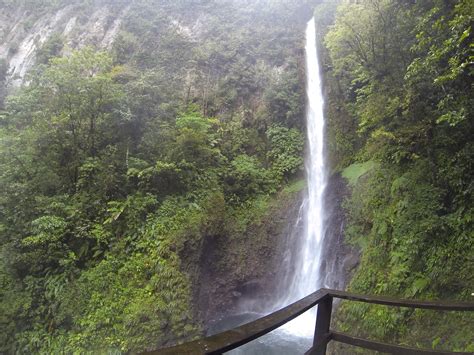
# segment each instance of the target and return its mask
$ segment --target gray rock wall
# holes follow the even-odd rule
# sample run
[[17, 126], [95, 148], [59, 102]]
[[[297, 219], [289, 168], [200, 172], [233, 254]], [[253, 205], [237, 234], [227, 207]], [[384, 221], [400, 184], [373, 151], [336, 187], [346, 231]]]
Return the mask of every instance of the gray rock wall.
[[40, 14], [28, 11], [20, 7], [0, 9], [0, 58], [7, 63], [6, 86], [17, 86], [23, 82], [27, 73], [35, 65], [37, 50], [54, 34], [60, 34], [64, 39], [65, 45], [64, 52], [90, 45], [105, 49], [109, 49], [118, 33], [123, 20], [129, 10], [129, 6], [116, 7], [104, 6], [89, 9], [79, 5], [69, 5], [55, 11], [49, 12], [45, 11]]

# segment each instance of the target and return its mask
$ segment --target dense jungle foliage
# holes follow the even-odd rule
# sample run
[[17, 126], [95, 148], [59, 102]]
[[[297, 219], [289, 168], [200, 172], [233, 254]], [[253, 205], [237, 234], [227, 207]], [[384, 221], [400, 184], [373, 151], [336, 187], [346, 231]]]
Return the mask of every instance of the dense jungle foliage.
[[[361, 251], [361, 262], [348, 288], [355, 292], [411, 298], [471, 301], [474, 289], [473, 162], [473, 1], [368, 0], [327, 2], [304, 0], [88, 0], [0, 0], [2, 10], [23, 9], [32, 13], [24, 27], [68, 4], [78, 5], [78, 17], [87, 17], [95, 6], [109, 5], [111, 18], [130, 5], [111, 51], [92, 46], [71, 50], [60, 33], [54, 33], [37, 52], [36, 65], [21, 88], [0, 93], [0, 353], [134, 353], [202, 335], [193, 302], [198, 258], [205, 258], [203, 243], [238, 237], [278, 202], [279, 190], [290, 194], [303, 187], [301, 183], [288, 184], [301, 175], [304, 144], [304, 25], [315, 8], [322, 49], [327, 97], [328, 157], [333, 170], [345, 176], [352, 190], [344, 205], [347, 216], [346, 239]], [[354, 335], [395, 343], [439, 349], [473, 351], [474, 315], [377, 307], [343, 302], [336, 314], [334, 326]], [[0, 81], [4, 82], [8, 69], [0, 58]], [[354, 353], [357, 349], [334, 348], [337, 354]]]
[[[352, 185], [352, 194], [345, 206], [348, 216], [346, 239], [361, 249], [361, 263], [349, 287], [352, 291], [367, 294], [393, 295], [402, 298], [438, 299], [471, 301], [474, 288], [474, 168], [473, 28], [474, 2], [469, 0], [455, 1], [424, 1], [368, 0], [343, 4], [338, 8], [334, 25], [323, 28], [326, 57], [325, 72], [329, 88], [329, 145], [334, 169], [342, 172]], [[439, 349], [474, 351], [474, 314], [450, 312], [419, 311], [346, 303], [338, 311], [338, 327], [353, 334], [383, 341]]]
[[[0, 353], [35, 353], [138, 352], [200, 335], [199, 323], [194, 318], [192, 291], [196, 266], [191, 263], [200, 253], [204, 238], [223, 238], [245, 232], [247, 225], [264, 213], [274, 195], [302, 170], [303, 157], [304, 67], [302, 62], [303, 32], [307, 8], [303, 2], [273, 1], [270, 7], [259, 1], [142, 1], [131, 3], [117, 39], [109, 53], [91, 46], [63, 53], [64, 41], [60, 34], [53, 34], [38, 52], [36, 65], [23, 86], [5, 98], [0, 118], [1, 155], [0, 162], [0, 232], [1, 254], [0, 281]], [[25, 1], [22, 6], [37, 18], [74, 1]], [[110, 4], [112, 14], [119, 11], [125, 2], [113, 1], [79, 2], [83, 17], [97, 4]], [[18, 3], [4, 0], [1, 7], [13, 9]]]

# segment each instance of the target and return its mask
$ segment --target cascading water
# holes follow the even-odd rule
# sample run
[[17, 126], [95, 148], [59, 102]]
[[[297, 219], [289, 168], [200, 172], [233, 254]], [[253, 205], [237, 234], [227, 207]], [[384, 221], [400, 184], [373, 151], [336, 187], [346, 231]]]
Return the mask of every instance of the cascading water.
[[[324, 243], [324, 193], [326, 185], [326, 180], [324, 156], [324, 104], [319, 63], [316, 42], [316, 27], [314, 18], [308, 22], [306, 29], [306, 44], [305, 48], [307, 83], [307, 109], [306, 113], [308, 142], [308, 153], [306, 161], [306, 167], [308, 186], [308, 193], [302, 204], [297, 222], [294, 231], [287, 241], [287, 254], [284, 263], [284, 271], [278, 289], [285, 295], [272, 304], [261, 307], [268, 313], [284, 307], [310, 294], [323, 286], [324, 279], [321, 274], [322, 254]], [[316, 310], [310, 310], [273, 332], [232, 352], [234, 354], [301, 354], [310, 348], [314, 331]], [[304, 228], [302, 232], [296, 227], [304, 221]], [[260, 301], [254, 300], [255, 304]]]
[[[303, 204], [305, 214], [304, 219], [305, 227], [303, 236], [297, 236], [301, 239], [293, 255], [294, 263], [287, 296], [279, 302], [276, 308], [280, 308], [304, 297], [322, 287], [320, 270], [324, 231], [323, 227], [324, 215], [324, 192], [326, 185], [326, 179], [324, 157], [324, 112], [323, 108], [324, 102], [323, 98], [319, 63], [316, 42], [316, 30], [314, 17], [308, 22], [306, 30], [306, 42], [305, 53], [306, 57], [307, 93], [307, 106], [306, 117], [307, 121], [308, 153], [306, 165], [308, 188], [308, 194]], [[315, 317], [315, 311], [309, 311], [286, 325], [283, 330], [299, 336], [313, 336]]]

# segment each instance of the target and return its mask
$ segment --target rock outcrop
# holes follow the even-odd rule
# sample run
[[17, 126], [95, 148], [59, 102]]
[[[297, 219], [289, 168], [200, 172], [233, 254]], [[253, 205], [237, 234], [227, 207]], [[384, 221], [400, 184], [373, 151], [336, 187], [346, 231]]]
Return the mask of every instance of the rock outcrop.
[[4, 61], [6, 72], [5, 82], [7, 86], [18, 86], [24, 79], [29, 70], [35, 65], [37, 51], [54, 35], [60, 35], [64, 43], [63, 53], [89, 45], [93, 45], [105, 49], [109, 49], [117, 35], [123, 20], [129, 10], [130, 6], [113, 6], [87, 7], [77, 4], [65, 6], [55, 11], [45, 11], [38, 13], [33, 13], [20, 7], [0, 9], [0, 59]]

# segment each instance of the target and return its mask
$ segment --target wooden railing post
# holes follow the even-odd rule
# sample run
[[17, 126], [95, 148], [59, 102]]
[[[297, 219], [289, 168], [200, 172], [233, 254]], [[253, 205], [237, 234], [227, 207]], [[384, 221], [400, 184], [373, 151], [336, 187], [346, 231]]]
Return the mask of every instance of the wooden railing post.
[[326, 355], [327, 344], [329, 340], [330, 324], [332, 308], [333, 297], [329, 295], [318, 304], [316, 324], [313, 345], [314, 350], [313, 354], [318, 355]]

